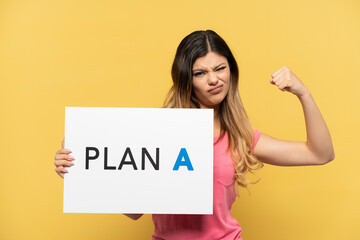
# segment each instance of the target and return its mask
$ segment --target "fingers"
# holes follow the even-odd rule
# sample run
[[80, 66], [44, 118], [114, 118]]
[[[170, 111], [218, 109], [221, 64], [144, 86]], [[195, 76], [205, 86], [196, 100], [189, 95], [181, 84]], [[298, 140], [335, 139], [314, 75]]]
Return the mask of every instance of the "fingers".
[[61, 166], [59, 168], [58, 166], [55, 170], [58, 174], [63, 173], [67, 173], [68, 171], [65, 167]]
[[55, 169], [56, 173], [61, 177], [64, 178], [64, 174], [68, 172], [67, 169], [61, 166], [56, 168]]
[[276, 84], [276, 85], [280, 84], [280, 80], [281, 82], [283, 78], [283, 74], [280, 74], [283, 72], [283, 68], [280, 69], [271, 75], [273, 77], [270, 79], [270, 83], [272, 84]]
[[68, 154], [65, 154], [57, 153], [54, 157], [55, 160], [66, 160], [70, 161], [74, 160], [74, 157]]
[[271, 75], [273, 77], [270, 79], [270, 83], [274, 85], [278, 86], [279, 89], [283, 91], [287, 91], [292, 93], [299, 97], [299, 96], [303, 96], [303, 95], [308, 93], [309, 91], [298, 77], [286, 66], [285, 66], [275, 72]]
[[279, 89], [283, 91], [287, 90], [285, 89], [289, 87], [290, 87], [290, 83], [286, 81], [282, 81], [278, 86]]
[[283, 76], [279, 76], [279, 75], [275, 77], [271, 79], [270, 78], [270, 82], [275, 85], [278, 86], [283, 82], [284, 82], [284, 78]]
[[71, 161], [63, 160], [55, 160], [54, 163], [55, 166], [58, 167], [63, 166], [67, 166], [69, 167], [75, 164]]
[[[271, 77], [270, 81], [272, 84], [276, 84], [280, 79], [283, 80], [283, 78], [288, 74], [286, 73], [290, 72], [290, 70], [287, 66], [284, 66], [278, 70], [271, 75], [272, 79]], [[279, 82], [278, 84], [280, 84]]]
[[290, 69], [286, 66], [284, 66], [278, 70], [271, 75], [273, 78], [280, 74], [282, 72], [286, 69]]
[[274, 85], [278, 86], [279, 89], [283, 91], [288, 87], [290, 87], [289, 85], [290, 83], [288, 77], [288, 71], [290, 71], [290, 69], [286, 66], [282, 67], [282, 68], [275, 72], [271, 75], [273, 77], [270, 79], [270, 83], [274, 84]]
[[[63, 178], [65, 173], [69, 172], [68, 171], [65, 167], [69, 167], [75, 164], [72, 162], [74, 159], [74, 157], [70, 155], [69, 155], [72, 151], [69, 149], [61, 148], [63, 149], [58, 150], [55, 155], [54, 158], [54, 165], [56, 166], [55, 170], [59, 176]], [[62, 142], [62, 147], [64, 147], [64, 139]]]
[[72, 162], [74, 159], [74, 157], [67, 154], [56, 154], [54, 157], [55, 160], [54, 163], [56, 167], [63, 166], [71, 166], [75, 164]]
[[291, 87], [291, 82], [287, 81], [286, 79], [280, 78], [275, 80], [273, 80], [275, 81], [271, 83], [275, 85], [280, 89], [280, 90], [285, 91], [287, 87], [288, 88]]
[[56, 156], [58, 154], [68, 154], [72, 152], [70, 149], [66, 149], [64, 148], [59, 150], [56, 152]]

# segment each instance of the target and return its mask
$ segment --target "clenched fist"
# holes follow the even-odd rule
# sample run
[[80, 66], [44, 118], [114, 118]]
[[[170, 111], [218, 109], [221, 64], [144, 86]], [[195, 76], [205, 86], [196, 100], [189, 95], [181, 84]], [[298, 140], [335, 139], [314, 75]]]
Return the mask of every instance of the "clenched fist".
[[286, 66], [285, 66], [275, 72], [271, 75], [272, 77], [270, 80], [271, 83], [277, 86], [278, 86], [279, 89], [283, 91], [287, 91], [292, 93], [299, 97], [300, 97], [308, 93], [309, 91], [297, 76]]

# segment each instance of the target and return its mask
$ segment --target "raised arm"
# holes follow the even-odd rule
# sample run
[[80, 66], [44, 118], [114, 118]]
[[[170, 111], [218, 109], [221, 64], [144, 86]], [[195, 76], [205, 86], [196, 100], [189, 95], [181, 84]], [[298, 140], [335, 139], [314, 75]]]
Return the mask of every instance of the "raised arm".
[[285, 66], [273, 74], [270, 82], [278, 87], [281, 91], [288, 91], [296, 95], [302, 104], [306, 124], [307, 138], [307, 142], [279, 140], [263, 133], [261, 135], [254, 149], [254, 155], [262, 162], [274, 165], [287, 166], [315, 165], [324, 164], [334, 159], [335, 157], [334, 151], [330, 134], [326, 124], [310, 92], [289, 68]]

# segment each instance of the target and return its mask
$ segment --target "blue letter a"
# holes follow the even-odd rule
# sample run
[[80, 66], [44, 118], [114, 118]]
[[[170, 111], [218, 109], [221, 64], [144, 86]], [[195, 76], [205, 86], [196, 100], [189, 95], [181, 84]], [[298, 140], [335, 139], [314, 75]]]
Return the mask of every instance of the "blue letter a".
[[[173, 170], [177, 171], [178, 170], [180, 166], [187, 166], [188, 170], [192, 171], [194, 170], [192, 165], [190, 159], [186, 150], [186, 148], [181, 148], [180, 152], [174, 166]], [[184, 158], [184, 161], [181, 160]]]

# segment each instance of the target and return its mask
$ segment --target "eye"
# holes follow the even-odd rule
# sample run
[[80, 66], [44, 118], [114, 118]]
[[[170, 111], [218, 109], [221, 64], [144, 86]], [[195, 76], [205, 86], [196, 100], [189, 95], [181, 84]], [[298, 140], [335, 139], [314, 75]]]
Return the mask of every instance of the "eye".
[[193, 74], [195, 77], [199, 77], [204, 75], [206, 73], [202, 72], [197, 72]]
[[225, 69], [227, 67], [225, 66], [223, 67], [219, 67], [221, 68], [216, 69], [216, 71], [221, 71]]

